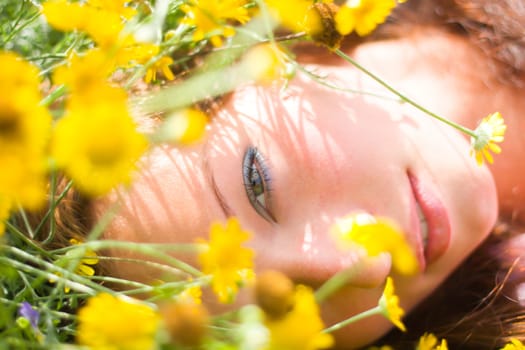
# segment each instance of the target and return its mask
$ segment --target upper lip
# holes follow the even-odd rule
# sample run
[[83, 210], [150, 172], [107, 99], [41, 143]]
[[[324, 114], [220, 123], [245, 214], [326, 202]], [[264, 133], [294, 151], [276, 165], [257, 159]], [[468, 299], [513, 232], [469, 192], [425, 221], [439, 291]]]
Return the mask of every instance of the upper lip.
[[[450, 223], [446, 209], [438, 194], [420, 181], [417, 177], [409, 173], [408, 175], [412, 190], [414, 200], [411, 209], [411, 215], [413, 226], [417, 240], [416, 245], [416, 253], [419, 259], [422, 271], [429, 265], [444, 254], [448, 247], [450, 242]], [[417, 205], [419, 205], [426, 221], [428, 232], [428, 236], [426, 242], [423, 241], [422, 232], [422, 226], [419, 219], [417, 211]]]

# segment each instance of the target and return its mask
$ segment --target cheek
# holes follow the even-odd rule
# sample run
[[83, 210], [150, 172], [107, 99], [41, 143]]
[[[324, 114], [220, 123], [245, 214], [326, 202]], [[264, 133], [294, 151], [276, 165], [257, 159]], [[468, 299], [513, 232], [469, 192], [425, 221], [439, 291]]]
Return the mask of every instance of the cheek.
[[432, 183], [438, 191], [447, 210], [451, 231], [450, 242], [446, 253], [428, 267], [425, 273], [410, 279], [399, 277], [397, 285], [401, 302], [406, 310], [411, 310], [425, 297], [438, 287], [451, 272], [456, 269], [489, 234], [495, 222], [498, 213], [496, 190], [492, 176], [487, 167], [477, 165], [473, 157], [469, 155], [470, 146], [465, 137], [449, 127], [433, 122], [424, 122], [416, 133], [407, 132], [407, 137], [414, 146], [417, 151], [413, 153], [410, 171], [418, 175], [423, 182]]

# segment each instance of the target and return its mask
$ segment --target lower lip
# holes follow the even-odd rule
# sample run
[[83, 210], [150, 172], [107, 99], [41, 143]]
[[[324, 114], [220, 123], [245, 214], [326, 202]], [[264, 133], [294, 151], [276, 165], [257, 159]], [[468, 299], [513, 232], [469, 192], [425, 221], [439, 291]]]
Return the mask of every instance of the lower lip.
[[424, 252], [426, 265], [431, 264], [444, 254], [449, 245], [451, 233], [448, 215], [442, 202], [436, 194], [426, 187], [415, 177], [411, 174], [407, 174], [411, 184], [415, 199], [420, 206], [427, 222], [428, 230], [428, 234], [427, 243]]

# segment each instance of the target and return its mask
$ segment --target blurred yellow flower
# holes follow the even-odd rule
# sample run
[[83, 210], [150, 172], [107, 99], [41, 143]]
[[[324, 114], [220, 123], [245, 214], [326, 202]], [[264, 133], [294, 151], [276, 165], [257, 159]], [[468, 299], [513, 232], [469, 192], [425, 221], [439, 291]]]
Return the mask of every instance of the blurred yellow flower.
[[207, 309], [202, 304], [170, 302], [160, 306], [160, 313], [162, 316], [163, 325], [169, 336], [170, 345], [169, 349], [206, 349], [207, 347], [202, 343], [206, 335], [210, 325], [210, 317]]
[[361, 36], [369, 35], [379, 24], [383, 23], [390, 14], [396, 5], [396, 0], [349, 0], [343, 5], [342, 5], [335, 18], [337, 30], [342, 34], [346, 35], [354, 31]]
[[175, 112], [168, 116], [160, 132], [163, 141], [173, 142], [188, 145], [193, 143], [201, 139], [205, 133], [206, 128], [209, 118], [205, 113], [195, 108], [189, 108]]
[[222, 41], [221, 36], [228, 37], [233, 36], [235, 32], [234, 28], [228, 23], [233, 22], [238, 22], [242, 24], [246, 23], [249, 19], [249, 14], [246, 6], [248, 0], [191, 0], [181, 7], [186, 14], [183, 23], [195, 27], [193, 38], [194, 42], [202, 40], [208, 35], [212, 33], [210, 40], [213, 46], [217, 47], [222, 45]]
[[129, 19], [136, 15], [137, 11], [132, 7], [130, 6], [135, 0], [88, 0], [87, 3], [92, 7], [103, 10], [113, 13], [117, 14], [124, 18]]
[[169, 67], [173, 62], [172, 58], [168, 56], [156, 57], [160, 52], [160, 48], [158, 45], [147, 43], [134, 43], [136, 44], [131, 44], [118, 50], [116, 54], [116, 66], [124, 68], [130, 68], [139, 65], [145, 65], [151, 60], [155, 58], [155, 61], [148, 68], [144, 79], [146, 83], [149, 83], [156, 80], [156, 75], [158, 71], [161, 71], [167, 80], [172, 80], [175, 78]]
[[47, 165], [46, 147], [48, 142], [51, 125], [51, 116], [46, 108], [40, 105], [41, 96], [39, 89], [40, 82], [38, 76], [39, 72], [36, 68], [13, 53], [0, 51], [0, 163], [4, 171], [0, 171], [0, 196], [17, 202], [24, 207], [31, 209], [35, 209], [42, 205], [45, 198], [45, 188]]
[[131, 18], [135, 14], [135, 10], [129, 7], [125, 6], [126, 1], [111, 1], [93, 0], [85, 3], [75, 2], [73, 3], [66, 0], [49, 0], [43, 4], [42, 12], [50, 25], [59, 30], [64, 31], [70, 31], [77, 30], [88, 34], [99, 47], [106, 49], [110, 49], [127, 41], [132, 40], [130, 36], [123, 38], [122, 33], [127, 19]]
[[503, 142], [505, 132], [507, 127], [504, 122], [503, 118], [499, 112], [495, 112], [484, 118], [474, 132], [476, 136], [471, 138], [471, 155], [474, 154], [478, 164], [482, 166], [484, 158], [491, 164], [493, 163], [493, 158], [490, 151], [497, 154], [501, 153], [501, 147], [495, 143]]
[[525, 350], [525, 345], [519, 340], [514, 338], [502, 348], [500, 349], [503, 350]]
[[285, 75], [286, 69], [285, 61], [286, 57], [285, 55], [275, 43], [267, 43], [254, 46], [247, 51], [243, 57], [243, 63], [246, 67], [247, 74], [248, 74], [256, 80], [265, 83], [269, 83]]
[[218, 297], [220, 302], [225, 303], [233, 301], [240, 284], [253, 278], [253, 261], [254, 251], [241, 245], [250, 238], [250, 234], [242, 229], [236, 218], [229, 218], [225, 226], [217, 222], [212, 223], [210, 230], [210, 237], [209, 241], [199, 240], [199, 242], [207, 244], [207, 249], [199, 254], [198, 258], [204, 274], [212, 276], [212, 288]]
[[295, 292], [293, 308], [281, 318], [267, 318], [265, 324], [270, 332], [270, 340], [268, 345], [264, 350], [308, 350], [323, 349], [332, 347], [334, 343], [333, 335], [321, 332], [325, 328], [320, 315], [320, 310], [315, 300], [315, 296], [310, 288], [302, 285], [298, 285]]
[[42, 3], [42, 12], [49, 24], [56, 29], [60, 31], [64, 31], [83, 30], [87, 25], [88, 20], [92, 17], [91, 12], [93, 9], [80, 3], [71, 3], [66, 0], [50, 0]]
[[155, 343], [155, 338], [159, 324], [160, 316], [150, 307], [137, 301], [116, 297], [106, 293], [102, 293], [87, 300], [87, 304], [79, 310], [78, 317], [77, 340], [79, 344], [89, 346], [91, 350], [143, 350], [154, 349]]
[[332, 228], [331, 233], [342, 248], [345, 249], [349, 248], [356, 244], [366, 249], [368, 256], [376, 256], [383, 252], [387, 252], [391, 255], [393, 268], [400, 273], [406, 275], [410, 275], [416, 273], [419, 269], [419, 263], [413, 250], [405, 239], [403, 234], [394, 222], [385, 218], [376, 218], [371, 215], [364, 213], [357, 213], [349, 215], [338, 220]]
[[[320, 13], [314, 8], [314, 1], [310, 0], [292, 0], [288, 1], [274, 0], [266, 0], [265, 2], [269, 9], [271, 14], [278, 22], [282, 26], [296, 33], [303, 32], [310, 35], [314, 35], [323, 30]], [[323, 3], [332, 2], [324, 0]]]
[[177, 296], [177, 300], [181, 302], [181, 303], [202, 304], [202, 290], [200, 286], [196, 285], [195, 286], [191, 286], [186, 288], [180, 293]]
[[74, 181], [76, 187], [85, 194], [93, 196], [103, 195], [119, 184], [126, 184], [130, 182], [132, 172], [136, 167], [136, 163], [146, 149], [147, 142], [144, 136], [138, 132], [127, 107], [127, 94], [122, 90], [104, 85], [100, 85], [97, 90], [100, 98], [86, 103], [81, 97], [72, 96], [69, 101], [65, 116], [57, 122], [54, 132], [51, 147], [52, 154], [58, 167], [64, 170], [67, 175]]
[[384, 290], [378, 304], [382, 310], [383, 315], [387, 318], [397, 327], [402, 331], [406, 331], [406, 327], [401, 320], [405, 312], [399, 305], [399, 300], [398, 296], [394, 292], [394, 286], [393, 281], [391, 277], [387, 277], [387, 278]]
[[446, 340], [443, 338], [439, 344], [437, 338], [434, 334], [430, 333], [424, 333], [420, 338], [416, 347], [416, 350], [447, 350], [448, 346]]
[[92, 92], [96, 95], [92, 96], [96, 99], [100, 98], [100, 94], [96, 90], [101, 84], [105, 84], [112, 71], [114, 64], [103, 51], [96, 49], [91, 49], [81, 56], [77, 55], [70, 56], [66, 65], [56, 67], [53, 73], [53, 80], [54, 84], [65, 84], [70, 92], [78, 95], [82, 94], [85, 98], [88, 92]]

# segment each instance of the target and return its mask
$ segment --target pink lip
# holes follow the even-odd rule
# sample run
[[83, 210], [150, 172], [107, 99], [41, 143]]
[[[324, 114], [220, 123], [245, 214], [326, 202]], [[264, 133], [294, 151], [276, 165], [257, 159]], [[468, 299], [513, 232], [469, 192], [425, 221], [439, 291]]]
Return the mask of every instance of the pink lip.
[[[423, 251], [424, 259], [423, 257], [422, 271], [429, 264], [435, 261], [444, 254], [448, 247], [450, 242], [451, 230], [448, 215], [443, 203], [440, 199], [438, 195], [429, 188], [424, 186], [415, 176], [409, 173], [408, 175], [412, 188], [415, 199], [412, 216], [415, 217], [415, 220], [420, 243], [418, 244]], [[427, 223], [428, 231], [427, 246], [423, 247], [422, 233], [416, 209], [416, 202], [420, 206]]]

